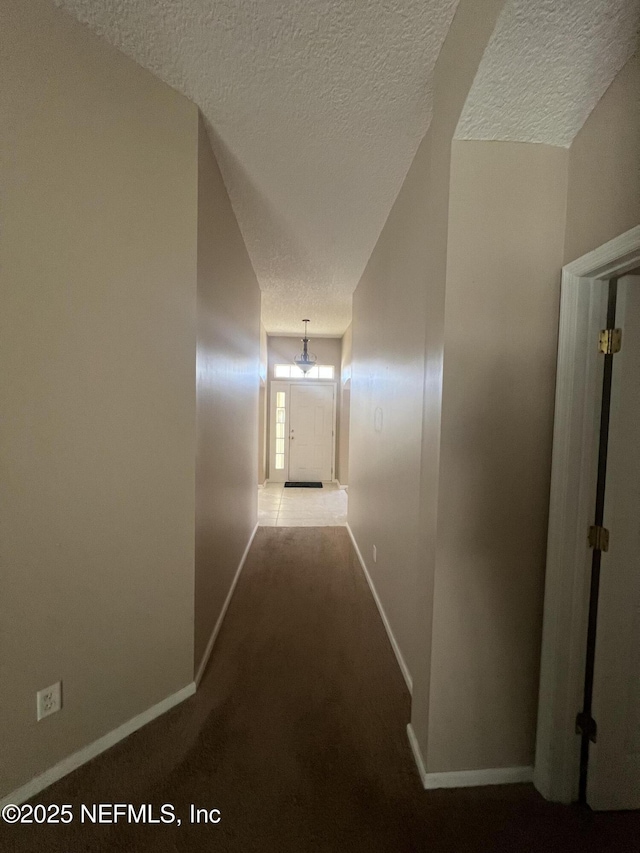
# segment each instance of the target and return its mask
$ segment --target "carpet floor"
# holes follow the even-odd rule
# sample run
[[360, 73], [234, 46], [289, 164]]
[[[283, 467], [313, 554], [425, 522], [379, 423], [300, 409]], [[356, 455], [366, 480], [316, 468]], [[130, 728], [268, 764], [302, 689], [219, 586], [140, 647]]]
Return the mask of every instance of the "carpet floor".
[[[632, 813], [601, 814], [545, 802], [529, 784], [424, 792], [405, 737], [411, 702], [345, 528], [317, 528], [259, 528], [198, 694], [37, 796], [34, 803], [72, 803], [77, 818], [67, 826], [0, 826], [0, 849], [7, 853], [105, 851], [172, 853], [184, 851], [210, 851], [302, 853], [306, 851], [376, 853], [530, 851], [640, 851], [640, 814]], [[84, 825], [77, 819], [80, 803], [154, 804], [173, 804], [182, 825]], [[189, 822], [189, 806], [220, 810], [220, 823], [204, 825]]]

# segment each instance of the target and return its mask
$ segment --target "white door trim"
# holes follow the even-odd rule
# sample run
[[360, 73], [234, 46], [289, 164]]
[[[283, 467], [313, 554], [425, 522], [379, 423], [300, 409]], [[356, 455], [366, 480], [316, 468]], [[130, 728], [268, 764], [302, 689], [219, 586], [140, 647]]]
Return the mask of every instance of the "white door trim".
[[594, 366], [593, 354], [601, 315], [601, 289], [594, 282], [628, 272], [640, 264], [640, 225], [563, 267], [562, 276], [559, 338], [543, 632], [534, 785], [548, 799], [568, 803], [577, 800], [580, 740], [575, 733], [575, 715], [581, 709], [589, 590], [590, 553], [587, 543], [588, 521], [595, 493], [598, 381], [603, 366]]

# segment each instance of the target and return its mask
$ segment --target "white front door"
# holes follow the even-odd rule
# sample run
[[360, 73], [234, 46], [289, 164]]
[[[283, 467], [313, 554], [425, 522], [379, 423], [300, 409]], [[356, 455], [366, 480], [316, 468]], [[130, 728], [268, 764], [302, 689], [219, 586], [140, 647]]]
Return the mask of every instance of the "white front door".
[[588, 770], [587, 801], [594, 810], [640, 809], [640, 276], [628, 276], [618, 281], [616, 326], [622, 328], [622, 349], [613, 357], [613, 371], [604, 517], [604, 525], [610, 532], [609, 550], [602, 554], [594, 678], [593, 716], [597, 724], [597, 742], [590, 745]]
[[327, 481], [333, 479], [335, 418], [335, 385], [326, 383], [303, 384], [294, 382], [271, 381], [271, 396], [269, 456], [269, 478], [271, 482], [298, 481]]
[[290, 407], [289, 480], [298, 482], [305, 481], [327, 481], [332, 479], [332, 471], [334, 440], [334, 407], [335, 387], [331, 385], [303, 385], [291, 384]]

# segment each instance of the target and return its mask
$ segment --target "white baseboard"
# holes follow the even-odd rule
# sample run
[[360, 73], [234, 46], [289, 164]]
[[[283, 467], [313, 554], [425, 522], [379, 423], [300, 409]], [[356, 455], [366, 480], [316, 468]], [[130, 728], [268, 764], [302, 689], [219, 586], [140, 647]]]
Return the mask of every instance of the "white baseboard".
[[353, 533], [349, 524], [347, 522], [346, 527], [350, 537], [357, 556], [377, 607], [403, 676], [407, 685], [409, 692], [412, 693], [412, 677], [403, 657], [388, 620], [385, 612], [367, 568]]
[[519, 783], [527, 783], [533, 780], [533, 766], [482, 769], [480, 770], [460, 771], [430, 773], [426, 771], [423, 757], [416, 736], [411, 724], [407, 724], [407, 732], [410, 745], [423, 786], [426, 790], [433, 789], [484, 786]]
[[427, 775], [421, 751], [414, 731], [410, 722], [407, 726], [407, 731], [409, 742], [417, 768], [424, 787], [426, 788], [425, 780]]
[[348, 485], [343, 484], [339, 483], [341, 482], [337, 480], [335, 481], [339, 489], [344, 489], [342, 490], [348, 491]]
[[194, 681], [179, 691], [163, 700], [82, 749], [74, 753], [0, 800], [0, 809], [7, 804], [21, 804], [127, 737], [132, 733], [163, 714], [195, 693], [203, 674], [247, 556], [258, 527], [256, 523], [241, 559], [223, 607], [213, 631]]
[[195, 676], [195, 681], [196, 687], [199, 686], [214, 646], [236, 586], [259, 525], [257, 523], [251, 534], [238, 566], [233, 580], [222, 608], [211, 635]]
[[83, 748], [69, 756], [0, 800], [0, 809], [9, 804], [20, 805], [54, 783], [91, 760], [194, 694], [196, 690], [196, 683], [192, 682], [177, 692], [167, 697], [145, 711]]
[[458, 771], [434, 773], [427, 773], [423, 781], [425, 789], [452, 788], [462, 787], [485, 786], [531, 782], [533, 778], [533, 766], [524, 767], [492, 768], [487, 769], [468, 771]]

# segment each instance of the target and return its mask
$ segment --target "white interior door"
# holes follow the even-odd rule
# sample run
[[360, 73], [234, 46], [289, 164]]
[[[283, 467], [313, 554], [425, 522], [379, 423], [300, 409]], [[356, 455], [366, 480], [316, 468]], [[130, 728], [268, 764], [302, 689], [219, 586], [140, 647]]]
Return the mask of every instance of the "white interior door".
[[316, 384], [315, 385], [292, 384], [290, 396], [290, 414], [289, 425], [290, 431], [289, 454], [289, 480], [297, 482], [310, 481], [327, 481], [332, 479], [333, 470], [335, 386]]
[[593, 716], [597, 724], [597, 742], [590, 745], [588, 772], [587, 801], [594, 810], [640, 809], [640, 276], [628, 276], [618, 281], [616, 326], [623, 328], [622, 349], [614, 356], [604, 518], [604, 525], [610, 532], [609, 550], [602, 555], [594, 679]]

